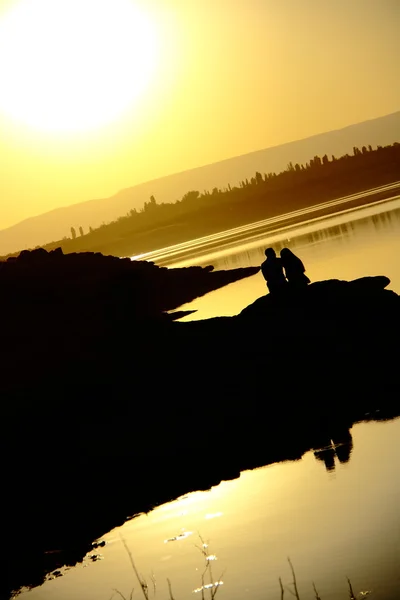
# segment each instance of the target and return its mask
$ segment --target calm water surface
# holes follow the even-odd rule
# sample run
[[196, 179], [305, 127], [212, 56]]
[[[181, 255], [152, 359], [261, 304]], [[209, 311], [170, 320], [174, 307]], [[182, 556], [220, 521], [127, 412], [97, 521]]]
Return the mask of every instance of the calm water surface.
[[[346, 576], [350, 577], [357, 599], [368, 597], [378, 600], [398, 600], [400, 596], [400, 420], [356, 424], [352, 429], [353, 447], [348, 462], [337, 449], [334, 468], [329, 470], [313, 452], [306, 453], [300, 461], [283, 463], [243, 473], [239, 479], [222, 483], [206, 492], [195, 492], [157, 508], [147, 515], [139, 515], [104, 536], [107, 543], [76, 567], [62, 572], [62, 576], [50, 579], [41, 587], [21, 594], [32, 600], [109, 600], [117, 588], [127, 599], [133, 587], [135, 599], [141, 594], [121, 538], [125, 540], [131, 551], [138, 569], [149, 585], [150, 597], [154, 595], [152, 581], [156, 583], [156, 598], [168, 599], [167, 577], [170, 581], [175, 600], [198, 596], [204, 564], [200, 537], [209, 544], [206, 550], [212, 557], [213, 579], [223, 581], [217, 596], [232, 600], [280, 599], [279, 577], [290, 588], [291, 578], [287, 557], [291, 558], [296, 571], [301, 599], [313, 598], [312, 585], [314, 581], [322, 600], [348, 599]], [[218, 269], [257, 265], [264, 261], [264, 248], [272, 244], [277, 250], [286, 245], [302, 258], [311, 281], [330, 278], [351, 279], [368, 275], [387, 275], [391, 280], [391, 288], [400, 293], [400, 197], [395, 195], [391, 200], [294, 227], [286, 227], [266, 235], [260, 226], [249, 227], [245, 238], [225, 240], [221, 249], [206, 249], [200, 244], [188, 251], [157, 253], [157, 260], [175, 266], [185, 264], [212, 264]], [[184, 307], [198, 310], [193, 318], [235, 314], [267, 291], [262, 276], [257, 275], [205, 296]], [[213, 461], [212, 452], [204, 459]]]
[[214, 579], [224, 581], [217, 595], [231, 600], [254, 599], [280, 599], [278, 578], [290, 586], [291, 577], [287, 560], [289, 555], [296, 571], [301, 598], [312, 598], [312, 580], [316, 585], [322, 600], [348, 599], [346, 576], [350, 578], [358, 598], [366, 597], [359, 592], [371, 592], [370, 597], [379, 600], [397, 600], [400, 596], [400, 454], [399, 450], [400, 418], [389, 422], [355, 424], [352, 430], [353, 448], [349, 461], [343, 464], [336, 460], [335, 470], [327, 471], [323, 462], [309, 452], [299, 461], [282, 463], [242, 473], [239, 479], [223, 482], [209, 491], [192, 493], [157, 508], [147, 515], [140, 515], [104, 536], [106, 546], [93, 552], [100, 557], [95, 563], [88, 556], [82, 564], [26, 594], [29, 600], [109, 600], [116, 588], [127, 597], [134, 586], [134, 598], [142, 597], [120, 537], [125, 540], [132, 553], [138, 570], [148, 582], [153, 598], [152, 577], [157, 585], [156, 597], [168, 599], [167, 577], [171, 582], [175, 599], [202, 597], [192, 591], [200, 586], [204, 563], [200, 550], [201, 542], [199, 535], [209, 544], [207, 551], [218, 559], [212, 562]]

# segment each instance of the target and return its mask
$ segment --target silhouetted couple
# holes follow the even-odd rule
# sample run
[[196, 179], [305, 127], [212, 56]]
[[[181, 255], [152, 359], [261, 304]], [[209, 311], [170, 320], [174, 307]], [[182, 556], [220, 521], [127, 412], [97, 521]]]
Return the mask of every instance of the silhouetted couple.
[[305, 274], [305, 269], [302, 261], [287, 248], [283, 248], [280, 252], [280, 258], [277, 257], [273, 248], [267, 248], [265, 251], [266, 259], [261, 266], [261, 270], [269, 290], [272, 293], [278, 292], [286, 288], [287, 284], [292, 288], [305, 288], [310, 281]]

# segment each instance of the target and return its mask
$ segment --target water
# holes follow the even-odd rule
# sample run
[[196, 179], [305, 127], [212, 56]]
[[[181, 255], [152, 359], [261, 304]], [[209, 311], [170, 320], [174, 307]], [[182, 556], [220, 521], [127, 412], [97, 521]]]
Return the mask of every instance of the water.
[[353, 447], [349, 462], [341, 464], [336, 458], [336, 470], [326, 471], [324, 464], [309, 451], [300, 461], [282, 463], [242, 473], [239, 479], [225, 482], [205, 492], [194, 492], [157, 508], [147, 515], [140, 515], [104, 536], [106, 546], [92, 552], [101, 559], [94, 562], [88, 556], [82, 564], [25, 595], [31, 600], [109, 600], [116, 588], [128, 599], [131, 588], [135, 588], [134, 597], [140, 597], [140, 590], [121, 539], [125, 540], [134, 558], [138, 570], [148, 583], [153, 598], [152, 577], [157, 582], [157, 597], [168, 598], [167, 577], [171, 582], [174, 599], [202, 597], [192, 592], [201, 585], [204, 562], [199, 547], [202, 543], [199, 536], [210, 544], [206, 551], [218, 559], [212, 562], [214, 579], [224, 582], [217, 594], [230, 600], [271, 600], [280, 598], [278, 578], [287, 586], [292, 582], [287, 557], [291, 558], [296, 572], [301, 598], [312, 598], [312, 581], [316, 584], [322, 600], [348, 599], [346, 576], [350, 577], [355, 593], [372, 592], [370, 596], [376, 600], [398, 600], [400, 584], [400, 454], [399, 450], [400, 419], [388, 422], [356, 424], [352, 429]]
[[[201, 540], [210, 542], [206, 552], [218, 559], [211, 561], [214, 581], [223, 581], [217, 596], [231, 600], [280, 599], [279, 576], [289, 588], [292, 579], [287, 557], [291, 558], [295, 568], [301, 599], [313, 598], [312, 581], [323, 600], [341, 600], [349, 597], [346, 577], [350, 577], [357, 599], [368, 597], [378, 600], [397, 600], [400, 596], [400, 419], [387, 422], [355, 424], [351, 432], [353, 440], [350, 457], [339, 448], [318, 456], [309, 451], [300, 461], [282, 463], [242, 473], [239, 479], [225, 482], [205, 492], [195, 492], [132, 519], [104, 536], [105, 546], [96, 550], [75, 568], [61, 571], [62, 576], [49, 579], [43, 586], [21, 594], [29, 600], [109, 600], [117, 588], [127, 599], [134, 586], [134, 599], [142, 594], [121, 538], [125, 540], [153, 598], [153, 580], [157, 587], [155, 598], [169, 598], [167, 578], [171, 581], [173, 597], [177, 599], [202, 597], [192, 591], [201, 586], [201, 575], [205, 566]], [[176, 251], [158, 252], [157, 260], [171, 264], [213, 264], [217, 269], [256, 265], [264, 261], [264, 248], [272, 244], [277, 250], [286, 245], [300, 256], [312, 281], [331, 278], [350, 279], [368, 275], [387, 275], [391, 280], [391, 288], [400, 293], [400, 196], [394, 196], [385, 201], [318, 220], [309, 219], [301, 225], [284, 225], [266, 233], [260, 224], [248, 228], [245, 237], [226, 235], [218, 248], [208, 242]], [[209, 294], [181, 308], [197, 309], [194, 318], [234, 314], [267, 291], [261, 274]], [[323, 456], [335, 462], [335, 468], [327, 470], [322, 460]], [[213, 461], [211, 449], [204, 459]], [[123, 481], [115, 492], [121, 493]], [[286, 590], [285, 599], [292, 595]]]

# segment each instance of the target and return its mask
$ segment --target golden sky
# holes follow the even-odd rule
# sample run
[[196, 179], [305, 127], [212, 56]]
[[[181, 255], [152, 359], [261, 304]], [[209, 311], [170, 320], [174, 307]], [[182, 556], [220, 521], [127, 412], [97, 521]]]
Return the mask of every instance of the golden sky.
[[[400, 109], [399, 47], [400, 0], [185, 0], [7, 0], [0, 0], [0, 229], [26, 218], [62, 206], [111, 195], [119, 190], [141, 182], [394, 112]], [[136, 25], [127, 18], [128, 3], [140, 17]], [[9, 11], [18, 10], [10, 21]]]

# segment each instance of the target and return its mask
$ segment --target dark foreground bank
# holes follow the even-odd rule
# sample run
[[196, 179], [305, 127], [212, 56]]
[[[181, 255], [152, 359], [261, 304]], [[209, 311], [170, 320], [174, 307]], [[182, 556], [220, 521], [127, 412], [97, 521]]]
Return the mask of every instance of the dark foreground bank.
[[[206, 489], [222, 480], [237, 477], [242, 470], [281, 460], [300, 458], [306, 450], [321, 448], [332, 439], [345, 438], [353, 423], [366, 418], [384, 418], [399, 414], [397, 367], [397, 343], [399, 331], [399, 296], [386, 289], [389, 282], [385, 277], [365, 278], [352, 282], [330, 281], [313, 283], [301, 292], [286, 291], [281, 297], [263, 296], [239, 315], [189, 323], [174, 322], [164, 313], [201, 294], [258, 271], [249, 269], [213, 273], [211, 269], [160, 269], [154, 265], [89, 254], [63, 256], [61, 252], [50, 253], [25, 253], [17, 260], [1, 265], [2, 360], [1, 365], [3, 488], [6, 496], [3, 508], [3, 546], [8, 558], [7, 575], [1, 582], [1, 598], [23, 585], [39, 585], [47, 573], [64, 564], [75, 564], [90, 549], [92, 541], [130, 516], [193, 489]], [[131, 483], [121, 485], [131, 471]]]

